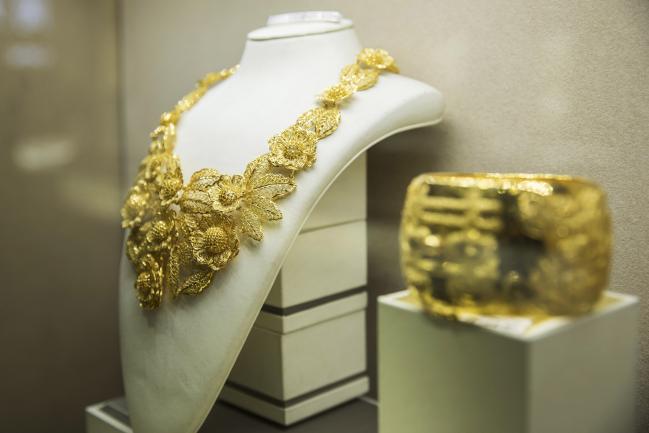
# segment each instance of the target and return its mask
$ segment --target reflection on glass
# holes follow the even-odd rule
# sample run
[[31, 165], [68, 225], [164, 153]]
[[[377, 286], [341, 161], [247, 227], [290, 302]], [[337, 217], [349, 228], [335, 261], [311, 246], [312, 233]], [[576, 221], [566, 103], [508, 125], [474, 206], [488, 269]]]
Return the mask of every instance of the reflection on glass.
[[50, 16], [49, 5], [46, 0], [13, 0], [12, 8], [13, 12], [12, 21], [13, 26], [18, 30], [27, 33], [34, 33], [43, 30], [48, 24]]
[[50, 62], [50, 53], [44, 46], [33, 43], [17, 43], [7, 47], [5, 54], [5, 62], [9, 67], [20, 68], [42, 68], [47, 66]]
[[26, 172], [36, 172], [49, 169], [53, 169], [65, 166], [71, 163], [74, 159], [77, 152], [75, 146], [70, 137], [60, 136], [35, 136], [30, 138], [26, 138], [16, 143], [13, 149], [13, 162], [16, 167]]
[[4, 208], [0, 215], [0, 289], [4, 297], [0, 307], [0, 325], [11, 332], [0, 332], [0, 347], [10, 347], [0, 355], [0, 371], [8, 373], [0, 377], [0, 417], [3, 431], [38, 432], [84, 431], [83, 407], [101, 397], [121, 394], [117, 340], [116, 283], [121, 244], [119, 221], [116, 54], [116, 1], [52, 0], [0, 0], [0, 194]]

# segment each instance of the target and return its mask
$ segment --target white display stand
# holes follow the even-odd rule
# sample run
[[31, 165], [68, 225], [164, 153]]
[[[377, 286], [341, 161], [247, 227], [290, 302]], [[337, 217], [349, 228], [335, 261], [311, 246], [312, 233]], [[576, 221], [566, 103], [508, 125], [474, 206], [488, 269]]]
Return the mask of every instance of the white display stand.
[[[299, 174], [297, 192], [281, 200], [282, 220], [264, 227], [264, 242], [243, 244], [237, 258], [215, 277], [213, 283], [198, 298], [183, 297], [173, 302], [164, 302], [157, 311], [143, 312], [135, 300], [133, 287], [136, 276], [131, 264], [123, 258], [119, 282], [119, 309], [120, 343], [125, 391], [132, 425], [136, 433], [193, 433], [199, 430], [220, 393], [283, 263], [309, 215], [328, 188], [349, 165], [373, 144], [398, 132], [435, 124], [441, 120], [444, 107], [442, 95], [429, 85], [400, 74], [383, 73], [376, 86], [353, 95], [342, 109], [342, 120], [336, 132], [318, 144], [317, 161], [311, 169]], [[223, 173], [243, 173], [247, 163], [268, 151], [268, 139], [293, 124], [299, 114], [315, 106], [317, 94], [337, 82], [341, 69], [354, 61], [363, 47], [356, 35], [350, 20], [329, 15], [321, 18], [299, 14], [284, 24], [270, 25], [250, 33], [236, 74], [211, 89], [178, 123], [176, 149], [186, 181], [197, 170], [210, 166]], [[225, 67], [215, 59], [215, 69]]]
[[635, 364], [636, 359], [638, 306], [636, 297], [609, 291], [590, 315], [574, 318], [556, 318], [533, 324], [520, 319], [476, 317], [479, 326], [433, 319], [424, 314], [416, 296], [407, 290], [379, 298], [379, 432], [385, 433], [630, 433], [634, 431]]

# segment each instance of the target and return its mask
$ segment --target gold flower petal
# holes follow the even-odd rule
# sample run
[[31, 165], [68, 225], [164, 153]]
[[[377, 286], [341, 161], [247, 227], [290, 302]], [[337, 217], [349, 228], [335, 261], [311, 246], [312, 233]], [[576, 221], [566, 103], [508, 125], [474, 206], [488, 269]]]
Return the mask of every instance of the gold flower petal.
[[183, 282], [177, 289], [173, 295], [177, 296], [181, 294], [192, 295], [197, 295], [203, 292], [211, 283], [215, 272], [211, 269], [202, 269], [192, 274], [186, 279]]
[[178, 287], [179, 287], [181, 259], [181, 249], [178, 245], [170, 249], [170, 251], [165, 274], [166, 280], [166, 287], [173, 289], [173, 295], [176, 296]]
[[217, 182], [221, 175], [217, 170], [206, 168], [195, 172], [191, 177], [189, 182], [187, 186], [188, 189], [194, 189], [204, 191], [208, 188], [212, 186]]
[[212, 201], [208, 193], [203, 191], [188, 190], [184, 191], [179, 202], [182, 211], [189, 214], [209, 214], [212, 210]]
[[263, 220], [268, 221], [278, 220], [282, 219], [282, 214], [277, 205], [270, 199], [261, 195], [255, 195], [248, 204], [249, 208], [255, 213]]
[[249, 188], [260, 194], [273, 199], [280, 198], [294, 191], [296, 187], [295, 180], [291, 177], [275, 173], [267, 173], [249, 181]]
[[270, 171], [272, 167], [268, 160], [268, 155], [264, 154], [251, 162], [247, 165], [243, 177], [248, 182], [253, 181], [258, 177], [262, 176], [266, 173]]
[[243, 208], [241, 214], [240, 220], [242, 233], [257, 241], [261, 241], [263, 237], [263, 232], [261, 220], [254, 211], [248, 208]]

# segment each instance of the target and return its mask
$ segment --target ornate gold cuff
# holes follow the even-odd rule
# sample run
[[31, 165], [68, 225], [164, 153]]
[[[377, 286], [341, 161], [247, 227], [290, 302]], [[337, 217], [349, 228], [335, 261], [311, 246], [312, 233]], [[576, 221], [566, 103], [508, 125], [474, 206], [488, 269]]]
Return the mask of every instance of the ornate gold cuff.
[[401, 247], [402, 270], [409, 286], [417, 290], [427, 311], [433, 315], [455, 318], [462, 312], [483, 314], [512, 315], [572, 315], [588, 312], [597, 301], [607, 284], [611, 251], [611, 223], [604, 192], [596, 185], [586, 179], [553, 175], [430, 173], [415, 178], [409, 186], [403, 210], [400, 241]]

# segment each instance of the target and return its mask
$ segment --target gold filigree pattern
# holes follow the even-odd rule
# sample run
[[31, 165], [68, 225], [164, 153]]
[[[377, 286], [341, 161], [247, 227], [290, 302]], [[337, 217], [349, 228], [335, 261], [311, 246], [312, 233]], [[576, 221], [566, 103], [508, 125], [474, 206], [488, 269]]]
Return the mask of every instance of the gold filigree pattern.
[[248, 164], [243, 174], [224, 174], [208, 167], [193, 173], [188, 183], [184, 184], [180, 161], [174, 153], [176, 141], [176, 126], [185, 112], [193, 107], [213, 85], [235, 73], [236, 67], [209, 73], [199, 80], [194, 90], [187, 94], [169, 111], [161, 115], [159, 126], [150, 134], [151, 142], [148, 155], [141, 162], [138, 173], [121, 210], [122, 226], [130, 230], [126, 244], [126, 254], [136, 270], [135, 290], [139, 304], [143, 309], [154, 309], [160, 306], [166, 294], [172, 296], [201, 294], [212, 283], [215, 273], [223, 269], [237, 256], [244, 236], [258, 242], [263, 239], [263, 224], [283, 219], [277, 201], [296, 190], [295, 175], [299, 172], [311, 168], [316, 160], [317, 142], [336, 131], [340, 121], [340, 104], [358, 91], [365, 90], [375, 85], [381, 70], [398, 71], [393, 59], [384, 50], [364, 49], [357, 58], [357, 62], [344, 68], [337, 83], [320, 94], [321, 105], [302, 114], [295, 123], [268, 140], [269, 151]]
[[342, 82], [350, 84], [359, 90], [363, 90], [373, 86], [377, 81], [380, 73], [378, 69], [372, 69], [364, 68], [355, 63], [347, 66], [341, 71], [340, 78]]
[[399, 70], [394, 60], [387, 51], [380, 49], [365, 48], [357, 55], [357, 64], [362, 67], [380, 70], [387, 70], [398, 74]]
[[328, 88], [321, 94], [319, 98], [323, 103], [326, 106], [332, 107], [341, 103], [345, 100], [352, 96], [352, 94], [357, 90], [353, 84], [346, 82], [341, 82], [337, 84]]
[[433, 173], [416, 177], [409, 187], [402, 218], [401, 235], [402, 269], [408, 284], [419, 292], [426, 310], [437, 316], [459, 318], [462, 313], [548, 315], [581, 314], [589, 311], [598, 300], [607, 283], [611, 250], [610, 218], [604, 194], [596, 185], [583, 179], [552, 175], [458, 174]]

